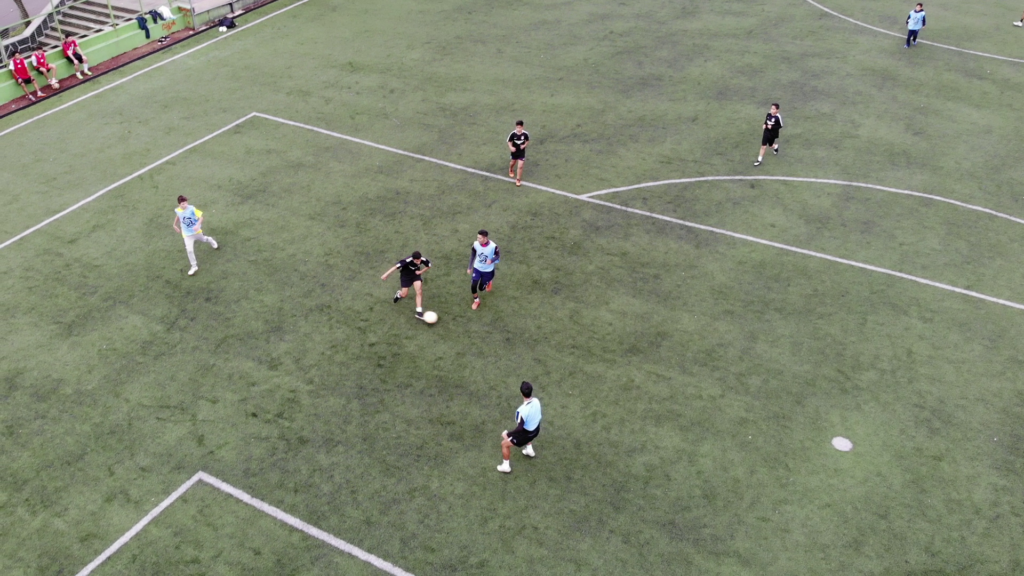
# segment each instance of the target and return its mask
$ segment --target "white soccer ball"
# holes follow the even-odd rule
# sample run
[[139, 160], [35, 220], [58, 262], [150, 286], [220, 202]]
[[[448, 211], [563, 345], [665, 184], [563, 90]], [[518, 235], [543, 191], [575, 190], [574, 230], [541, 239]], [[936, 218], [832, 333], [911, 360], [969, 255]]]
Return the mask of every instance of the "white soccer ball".
[[438, 316], [436, 312], [430, 311], [425, 311], [423, 317], [424, 321], [429, 324], [435, 324], [438, 320]]
[[220, 28], [219, 26], [219, 31], [222, 32], [222, 33], [227, 31], [227, 27], [223, 26], [221, 26]]

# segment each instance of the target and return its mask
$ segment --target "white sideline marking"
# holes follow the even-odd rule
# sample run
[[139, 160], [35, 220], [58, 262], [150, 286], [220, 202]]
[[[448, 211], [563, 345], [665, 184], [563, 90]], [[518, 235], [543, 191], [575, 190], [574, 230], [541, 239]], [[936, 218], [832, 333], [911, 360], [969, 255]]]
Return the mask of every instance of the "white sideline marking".
[[1019, 218], [986, 208], [935, 195], [859, 182], [812, 178], [775, 176], [709, 176], [658, 181], [602, 190], [582, 195], [587, 198], [600, 195], [671, 184], [680, 184], [709, 181], [737, 181], [760, 180], [802, 182], [817, 183], [866, 188], [929, 199], [950, 204], [1000, 217], [1024, 225], [1024, 219]]
[[[1024, 311], [1024, 304], [997, 298], [969, 290], [888, 269], [750, 236], [603, 201], [584, 195], [578, 195], [523, 181], [525, 186], [581, 201], [653, 218], [730, 237], [876, 272], [889, 275]], [[360, 144], [401, 155], [422, 160], [477, 175], [512, 182], [509, 178], [437, 159], [360, 139], [312, 126], [257, 112], [253, 112], [221, 129], [175, 152], [161, 160], [110, 186], [55, 216], [1, 244], [0, 249], [7, 246], [62, 216], [84, 205], [112, 189], [176, 156], [253, 117], [258, 117]], [[1001, 213], [981, 209], [996, 214]]]
[[119, 85], [145, 73], [183, 57], [212, 44], [292, 9], [305, 3], [310, 0], [299, 0], [298, 2], [283, 9], [260, 18], [248, 24], [239, 27], [231, 32], [223, 33], [215, 38], [172, 57], [155, 64], [85, 95], [33, 117], [12, 127], [0, 132], [1, 137], [40, 119]]
[[50, 223], [85, 205], [102, 196], [111, 190], [131, 180], [187, 151], [240, 124], [254, 115], [250, 114], [186, 146], [103, 189], [89, 197], [0, 244], [0, 249], [5, 248], [22, 238], [36, 231]]
[[[812, 0], [805, 0], [820, 9], [833, 15], [857, 25], [864, 27], [883, 33], [905, 39], [905, 35], [897, 33], [864, 23], [846, 16], [828, 8]], [[965, 49], [924, 40], [919, 40], [918, 43], [922, 44], [926, 44], [938, 47], [971, 54], [986, 57], [1015, 62], [1024, 63], [1024, 59], [1011, 58], [982, 52]]]
[[413, 576], [412, 574], [380, 558], [344, 541], [270, 505], [219, 479], [204, 472], [199, 471], [176, 490], [120, 538], [78, 573], [77, 576], [87, 576], [126, 544], [169, 506], [199, 481], [203, 482], [241, 501], [302, 532], [374, 566], [394, 576]]

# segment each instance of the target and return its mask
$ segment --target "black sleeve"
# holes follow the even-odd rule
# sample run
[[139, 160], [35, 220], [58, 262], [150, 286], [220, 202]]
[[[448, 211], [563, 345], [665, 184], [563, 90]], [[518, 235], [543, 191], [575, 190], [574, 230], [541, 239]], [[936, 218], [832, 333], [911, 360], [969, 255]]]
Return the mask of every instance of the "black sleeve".
[[530, 139], [528, 132], [523, 131], [524, 140], [527, 141], [531, 140]]
[[431, 265], [429, 258], [424, 257], [422, 258], [421, 259], [421, 263], [425, 268], [429, 268]]
[[[513, 137], [515, 133], [513, 132], [511, 133], [510, 133], [507, 139], [507, 142], [513, 142]], [[909, 18], [908, 16], [908, 20], [909, 22]]]
[[525, 427], [525, 422], [521, 417], [516, 428], [508, 432], [509, 436], [515, 434], [522, 433], [526, 432]]
[[475, 246], [471, 248], [471, 258], [469, 263], [469, 267], [472, 268], [473, 267], [476, 260], [477, 250], [476, 252]]

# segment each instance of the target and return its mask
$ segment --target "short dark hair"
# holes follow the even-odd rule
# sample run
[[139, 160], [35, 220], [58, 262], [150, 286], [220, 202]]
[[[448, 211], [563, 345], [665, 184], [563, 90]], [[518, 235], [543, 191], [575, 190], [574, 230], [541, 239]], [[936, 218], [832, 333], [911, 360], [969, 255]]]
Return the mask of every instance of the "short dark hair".
[[414, 260], [418, 260], [422, 258], [422, 256], [420, 252], [418, 251], [414, 251], [411, 256]]
[[482, 229], [478, 231], [478, 235], [484, 236], [485, 237], [489, 237], [488, 231], [483, 229]]
[[523, 397], [528, 398], [532, 397], [533, 387], [531, 383], [527, 381], [523, 381], [520, 386], [520, 390]]
[[917, 3], [916, 6], [919, 7], [923, 7], [923, 3]]
[[770, 105], [778, 110], [781, 110], [781, 108], [779, 104], [777, 103], [773, 103]]
[[187, 197], [183, 195], [179, 195], [177, 198], [178, 204], [182, 203], [183, 202], [187, 202], [188, 200], [188, 198]]
[[43, 51], [43, 46], [41, 45], [37, 45], [35, 48], [35, 50], [39, 51]]
[[517, 120], [515, 123], [516, 126], [523, 126], [524, 124], [525, 123], [521, 120]]

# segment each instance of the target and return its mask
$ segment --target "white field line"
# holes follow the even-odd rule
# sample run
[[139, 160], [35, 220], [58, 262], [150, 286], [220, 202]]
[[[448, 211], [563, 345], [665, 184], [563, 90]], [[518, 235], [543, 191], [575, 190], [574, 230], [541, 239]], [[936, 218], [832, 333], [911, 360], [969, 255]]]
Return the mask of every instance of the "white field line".
[[[905, 34], [900, 34], [864, 23], [846, 16], [828, 8], [812, 0], [805, 0], [820, 9], [833, 15], [857, 25], [871, 29], [875, 31], [906, 39]], [[998, 59], [1006, 61], [1024, 63], [1024, 59], [1011, 58], [977, 51], [969, 50], [919, 39], [918, 43], [925, 44], [980, 56]], [[914, 4], [910, 3], [911, 7]]]
[[134, 73], [128, 76], [71, 101], [33, 117], [0, 132], [0, 138], [14, 131], [49, 115], [59, 111], [135, 78], [150, 71], [169, 63], [231, 36], [303, 4], [310, 0], [300, 0], [294, 4], [242, 26], [238, 27], [230, 32], [224, 33], [200, 45]]
[[0, 249], [5, 248], [22, 238], [102, 196], [111, 190], [133, 179], [187, 151], [242, 123], [254, 115], [250, 114], [186, 146], [101, 190], [89, 197], [0, 244]]
[[199, 471], [177, 489], [109, 547], [79, 572], [76, 576], [87, 576], [134, 537], [154, 519], [197, 482], [202, 478], [203, 473]]
[[929, 199], [988, 214], [1009, 220], [1024, 225], [1024, 219], [1019, 218], [986, 208], [935, 195], [912, 191], [858, 182], [824, 179], [796, 177], [770, 176], [710, 176], [706, 177], [687, 178], [659, 181], [603, 190], [581, 195], [587, 198], [601, 195], [671, 184], [681, 184], [710, 181], [753, 181], [762, 180], [818, 183], [865, 188]]
[[[587, 195], [578, 195], [546, 187], [523, 182], [523, 185], [582, 201], [653, 218], [685, 226], [756, 243], [780, 249], [897, 277], [926, 285], [1017, 309], [1024, 310], [1023, 304], [997, 298], [976, 292], [900, 272], [771, 241], [632, 208], [598, 200]], [[434, 163], [471, 173], [507, 181], [513, 181], [502, 176], [381, 145], [300, 123], [286, 120], [265, 114], [255, 113], [259, 117], [310, 130], [323, 134]], [[981, 209], [1019, 222], [1020, 220], [985, 209]]]
[[203, 481], [220, 490], [290, 526], [333, 547], [372, 565], [381, 570], [395, 576], [413, 576], [412, 574], [380, 558], [342, 540], [248, 494], [210, 475], [200, 472]]
[[[889, 275], [1024, 311], [1024, 304], [1014, 302], [900, 272], [771, 241], [632, 208], [523, 181], [525, 186], [581, 201], [669, 222], [767, 246]], [[452, 168], [473, 174], [510, 182], [509, 178], [437, 159], [360, 139], [312, 126], [260, 113], [254, 112], [221, 129], [175, 152], [161, 160], [112, 185], [0, 245], [3, 248], [89, 202], [116, 187], [176, 156], [253, 117], [258, 117], [386, 151]]]
[[223, 481], [204, 472], [199, 471], [177, 489], [120, 538], [78, 573], [77, 576], [87, 576], [126, 544], [169, 506], [198, 482], [201, 481], [241, 501], [302, 532], [374, 566], [394, 576], [413, 576], [412, 574], [382, 559], [296, 518], [266, 503]]

